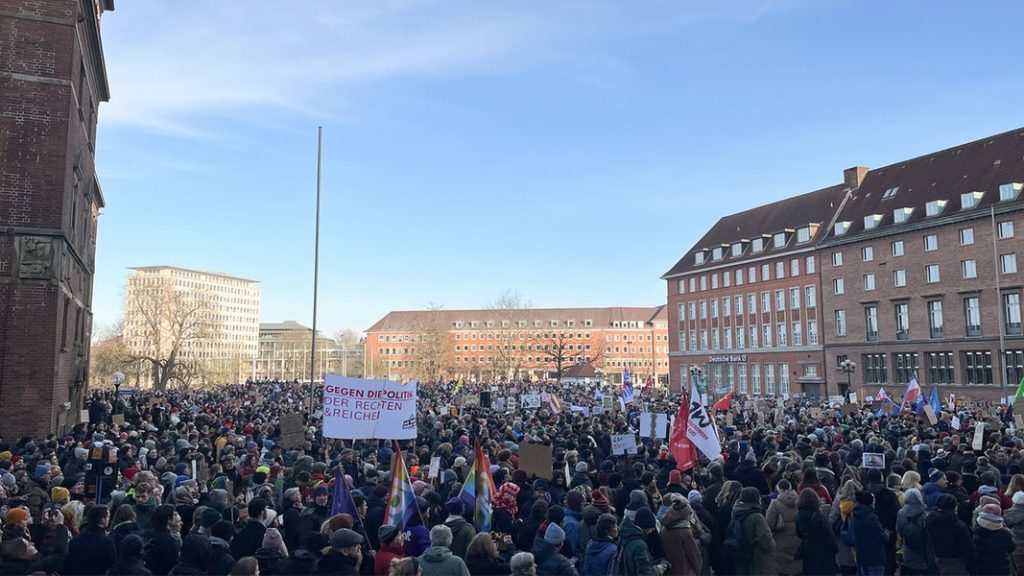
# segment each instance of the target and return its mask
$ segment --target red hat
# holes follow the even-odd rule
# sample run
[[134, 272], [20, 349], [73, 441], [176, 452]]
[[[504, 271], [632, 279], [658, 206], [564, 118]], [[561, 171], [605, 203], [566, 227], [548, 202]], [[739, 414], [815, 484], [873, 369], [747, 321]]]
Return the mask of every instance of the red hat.
[[133, 480], [139, 469], [132, 467], [130, 467], [124, 470], [124, 476], [129, 480]]
[[681, 474], [678, 469], [670, 470], [669, 476], [668, 483], [673, 484], [681, 484]]
[[594, 489], [591, 493], [591, 503], [596, 507], [608, 506], [608, 501], [604, 494], [600, 490]]

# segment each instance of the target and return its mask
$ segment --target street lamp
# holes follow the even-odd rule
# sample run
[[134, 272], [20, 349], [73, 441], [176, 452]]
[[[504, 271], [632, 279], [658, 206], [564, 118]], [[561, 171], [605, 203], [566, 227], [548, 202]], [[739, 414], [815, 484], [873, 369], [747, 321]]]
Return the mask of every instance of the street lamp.
[[[845, 386], [841, 391], [841, 393], [844, 399], [844, 403], [848, 402], [849, 395], [851, 384], [851, 374], [856, 371], [857, 366], [855, 362], [848, 359], [848, 358], [839, 363], [839, 370], [847, 374], [847, 380]], [[840, 387], [844, 387], [841, 383]]]
[[112, 384], [115, 389], [115, 401], [114, 403], [115, 413], [120, 413], [121, 405], [121, 400], [119, 392], [120, 388], [125, 382], [125, 375], [121, 372], [117, 372], [112, 375]]
[[706, 391], [704, 383], [704, 370], [701, 366], [691, 365], [689, 371], [690, 371], [691, 381], [694, 381], [697, 385], [698, 393], [705, 393]]

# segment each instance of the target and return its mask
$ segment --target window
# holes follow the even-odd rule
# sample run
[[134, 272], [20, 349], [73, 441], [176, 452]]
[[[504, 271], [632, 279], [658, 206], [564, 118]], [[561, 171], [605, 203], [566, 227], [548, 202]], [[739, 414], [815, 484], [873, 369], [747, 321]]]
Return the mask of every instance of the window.
[[1003, 254], [999, 255], [1001, 274], [1013, 274], [1017, 272], [1016, 253], [1010, 253], [1008, 254]]
[[702, 291], [706, 291], [707, 289], [707, 276], [701, 276], [700, 279], [700, 290]]
[[1020, 193], [1022, 188], [1024, 188], [1024, 184], [1020, 183], [1009, 183], [1000, 185], [999, 189], [1000, 193], [1000, 202], [1016, 200]]
[[1012, 238], [1014, 235], [1014, 225], [1013, 221], [1003, 221], [998, 223], [998, 238], [1003, 239]]
[[778, 365], [779, 371], [779, 395], [788, 396], [790, 392], [789, 387], [789, 371], [787, 363], [781, 363]]
[[785, 247], [786, 243], [786, 233], [776, 233], [773, 237], [773, 248], [781, 248]]
[[1011, 292], [1003, 294], [1002, 298], [1003, 304], [1003, 315], [1006, 335], [1022, 335], [1022, 322], [1020, 300], [1020, 292]]
[[719, 277], [717, 273], [715, 273], [711, 275], [711, 289], [713, 290], [718, 289], [719, 285]]
[[993, 384], [993, 377], [990, 351], [963, 351], [964, 379], [966, 385], [988, 385]]
[[883, 200], [888, 199], [895, 197], [899, 190], [898, 186], [892, 187], [887, 189], [884, 193], [882, 198]]
[[779, 289], [775, 291], [775, 311], [785, 311], [785, 294], [784, 290]]
[[962, 260], [961, 263], [962, 277], [965, 279], [977, 278], [977, 272], [976, 261], [973, 259], [968, 259], [966, 260]]
[[706, 329], [701, 330], [700, 339], [701, 337], [701, 350], [707, 350], [709, 344], [708, 337], [708, 333]]
[[982, 332], [980, 310], [980, 297], [968, 297], [964, 299], [964, 307], [966, 334], [968, 336], [981, 336]]
[[776, 330], [777, 340], [776, 342], [779, 347], [783, 347], [787, 346], [787, 328], [785, 323], [777, 323]]
[[718, 299], [711, 299], [711, 318], [718, 318], [719, 314], [719, 304]]
[[838, 310], [835, 310], [834, 314], [835, 318], [835, 336], [846, 336], [847, 332], [846, 319], [846, 311], [842, 309]]
[[835, 236], [840, 236], [845, 235], [848, 231], [850, 227], [851, 221], [842, 221], [834, 223], [834, 232]]
[[748, 329], [749, 343], [751, 348], [758, 348], [758, 332], [756, 326], [749, 326]]
[[734, 298], [734, 304], [735, 312], [737, 316], [741, 316], [743, 313], [743, 299], [742, 295], [735, 295]]
[[720, 334], [718, 329], [711, 329], [711, 333], [712, 349], [715, 350], [720, 350]]
[[831, 258], [832, 260], [832, 266], [837, 267], [842, 266], [843, 262], [843, 253], [840, 251], [832, 252]]
[[974, 232], [973, 227], [967, 227], [959, 230], [960, 245], [965, 246], [974, 244]]
[[792, 322], [792, 346], [803, 346], [802, 329], [802, 324], [798, 321], [796, 322]]
[[978, 191], [961, 194], [961, 209], [968, 209], [976, 207], [983, 197], [983, 192], [979, 192]]
[[722, 316], [731, 316], [731, 298], [727, 296], [722, 298]]
[[741, 256], [742, 254], [743, 247], [742, 243], [733, 243], [731, 246], [731, 256], [736, 257]]
[[800, 275], [799, 268], [800, 263], [799, 259], [791, 259], [790, 264], [790, 277], [794, 277]]
[[743, 326], [736, 327], [736, 347], [740, 349], [745, 348], [745, 332]]
[[781, 279], [785, 277], [785, 263], [781, 261], [775, 263], [775, 279]]
[[874, 229], [878, 226], [882, 219], [882, 214], [872, 214], [864, 217], [864, 226], [865, 230], [870, 230]]
[[691, 321], [697, 319], [696, 310], [696, 302], [690, 301], [688, 304], [688, 308], [689, 312], [688, 317]]
[[866, 246], [861, 249], [862, 255], [862, 261], [873, 261], [873, 247], [869, 246]]
[[761, 313], [771, 312], [771, 308], [770, 297], [769, 292], [765, 291], [766, 292], [761, 292]]
[[864, 290], [867, 291], [875, 290], [875, 276], [872, 272], [872, 274], [863, 274], [863, 282]]
[[[896, 382], [902, 384], [908, 384], [913, 376], [915, 375], [918, 369], [918, 353], [897, 353], [892, 355], [894, 356], [894, 367]], [[921, 393], [923, 396], [923, 389]]]
[[894, 223], [897, 224], [905, 223], [910, 217], [913, 211], [913, 208], [906, 207], [904, 208], [895, 209], [893, 212]]
[[761, 267], [761, 280], [766, 281], [771, 279], [771, 269], [769, 264], [763, 264]]
[[893, 271], [893, 283], [894, 287], [906, 287], [906, 273], [905, 269], [897, 269]]
[[800, 288], [795, 287], [790, 289], [790, 309], [800, 309]]
[[939, 215], [942, 211], [947, 203], [947, 200], [934, 200], [926, 203], [926, 216], [930, 217]]
[[835, 366], [838, 368], [842, 366], [843, 362], [847, 360], [848, 356], [844, 354], [841, 354], [836, 356], [836, 362]]
[[750, 365], [752, 389], [752, 395], [761, 395], [761, 389], [760, 364], [754, 363]]
[[770, 363], [765, 363], [764, 367], [765, 379], [765, 390], [767, 395], [771, 396], [775, 396], [775, 372], [774, 365]]
[[909, 304], [904, 302], [894, 304], [895, 319], [896, 323], [896, 336], [897, 340], [907, 340], [910, 338], [909, 315]]
[[686, 290], [685, 289], [685, 281], [684, 279], [680, 279], [677, 283], [677, 294], [685, 294]]
[[805, 259], [805, 270], [806, 274], [814, 274], [816, 270], [816, 264], [814, 256], [807, 256]]
[[694, 292], [696, 289], [696, 279], [692, 276], [688, 281], [688, 285], [689, 292]]
[[753, 293], [748, 293], [747, 298], [747, 312], [750, 314], [754, 314], [757, 312], [756, 299], [756, 295]]
[[869, 341], [877, 341], [878, 337], [878, 328], [877, 305], [865, 306], [865, 318], [866, 340]]
[[747, 280], [749, 283], [753, 283], [757, 282], [757, 278], [756, 271], [757, 271], [756, 266], [750, 266], [747, 270]]
[[752, 252], [759, 252], [763, 251], [764, 247], [764, 238], [756, 238], [752, 240]]
[[810, 227], [802, 227], [797, 230], [797, 243], [805, 243], [810, 241]]
[[678, 337], [679, 347], [679, 351], [686, 351], [686, 335], [684, 331], [679, 331]]
[[816, 308], [816, 286], [812, 285], [805, 286], [805, 299], [807, 308]]
[[702, 251], [697, 251], [694, 255], [694, 260], [696, 265], [703, 264], [705, 259], [705, 251], [701, 250]]
[[808, 320], [807, 325], [808, 345], [818, 345], [817, 321], [815, 320]]
[[944, 327], [942, 300], [932, 300], [927, 303], [928, 310], [930, 337], [934, 339], [943, 338]]
[[733, 346], [732, 337], [733, 332], [731, 327], [727, 327], [723, 329], [723, 345], [725, 349], [732, 349]]
[[712, 259], [715, 261], [721, 260], [723, 256], [723, 249], [720, 247], [716, 247], [712, 249]]
[[901, 240], [891, 242], [891, 255], [895, 257], [904, 256], [904, 242]]
[[1005, 382], [1011, 385], [1018, 383], [1024, 379], [1024, 350], [1007, 350], [1004, 355], [1004, 360], [1003, 364], [1006, 374]]
[[770, 324], [762, 324], [762, 341], [763, 347], [768, 348], [772, 348], [772, 330]]
[[731, 285], [731, 278], [732, 278], [731, 274], [727, 271], [723, 273], [722, 279], [723, 287], [730, 287]]
[[685, 303], [679, 303], [677, 306], [678, 318], [679, 322], [686, 322], [686, 308]]
[[923, 236], [924, 251], [928, 252], [937, 250], [938, 244], [937, 239], [937, 235], [933, 234]]
[[703, 320], [707, 318], [707, 300], [701, 300], [699, 304], [700, 308], [700, 319]]
[[844, 288], [845, 286], [843, 278], [833, 278], [833, 293], [836, 295], [840, 295], [844, 293]]
[[925, 266], [925, 275], [927, 283], [938, 283], [940, 280], [940, 276], [939, 265], [935, 264]]
[[863, 360], [863, 364], [865, 368], [864, 372], [866, 382], [870, 384], [882, 384], [887, 383], [886, 366], [886, 359], [885, 354], [865, 354]]
[[928, 360], [929, 382], [934, 385], [955, 384], [955, 376], [953, 358], [953, 352], [928, 352]]
[[744, 394], [744, 395], [748, 393], [747, 382], [747, 368], [746, 364], [741, 364], [737, 366], [738, 374], [738, 386], [740, 394]]
[[695, 330], [690, 330], [688, 334], [689, 344], [689, 348], [691, 352], [697, 350], [697, 336]]

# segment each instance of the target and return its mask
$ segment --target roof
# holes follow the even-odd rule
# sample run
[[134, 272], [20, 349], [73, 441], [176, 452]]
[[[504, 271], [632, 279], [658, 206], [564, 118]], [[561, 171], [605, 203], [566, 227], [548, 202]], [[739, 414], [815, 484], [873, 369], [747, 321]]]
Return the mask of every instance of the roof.
[[[999, 200], [999, 187], [1003, 184], [1024, 182], [1024, 127], [868, 171], [860, 186], [841, 210], [836, 221], [850, 223], [847, 232], [837, 237], [834, 227], [826, 232], [824, 243], [839, 243], [920, 226], [927, 226], [931, 223], [989, 214], [989, 207], [1008, 204]], [[961, 195], [970, 192], [984, 192], [974, 207], [963, 209]], [[946, 205], [937, 216], [926, 217], [926, 203], [945, 199]], [[905, 222], [895, 224], [894, 210], [912, 209]], [[880, 216], [875, 229], [865, 229], [865, 217]], [[1024, 193], [1011, 203], [1019, 208]]]
[[[788, 198], [723, 217], [661, 278], [665, 279], [696, 272], [706, 268], [789, 252], [797, 248], [795, 234], [791, 234], [784, 247], [774, 248], [769, 238], [761, 252], [753, 253], [749, 244], [744, 244], [740, 256], [732, 256], [729, 248], [733, 243], [747, 241], [785, 231], [792, 231], [813, 224], [819, 228], [811, 228], [810, 240], [800, 245], [810, 247], [820, 240], [841, 205], [847, 190], [843, 183], [797, 196]], [[711, 249], [722, 247], [723, 258], [713, 261], [710, 255]], [[710, 251], [702, 264], [696, 264], [695, 254], [703, 250]]]
[[592, 378], [596, 377], [596, 370], [592, 363], [587, 362], [575, 364], [564, 371], [563, 378]]
[[280, 323], [260, 323], [259, 328], [259, 332], [279, 332], [299, 330], [302, 331], [311, 331], [311, 328], [292, 320], [288, 320]]
[[369, 328], [366, 332], [399, 331], [416, 330], [429, 323], [436, 322], [447, 328], [457, 321], [465, 322], [464, 329], [470, 329], [469, 321], [481, 322], [477, 329], [487, 329], [486, 321], [495, 321], [495, 326], [489, 329], [500, 329], [502, 320], [518, 321], [523, 320], [530, 323], [526, 328], [533, 328], [533, 321], [544, 321], [544, 328], [551, 328], [550, 321], [556, 319], [559, 323], [558, 328], [567, 328], [564, 321], [571, 320], [575, 321], [574, 329], [584, 328], [583, 321], [590, 320], [592, 324], [591, 328], [611, 328], [614, 322], [637, 322], [639, 328], [645, 328], [655, 321], [667, 321], [667, 311], [665, 305], [648, 307], [567, 308], [539, 308], [504, 310], [500, 309], [395, 311], [390, 312]]
[[141, 266], [129, 267], [130, 270], [143, 271], [176, 270], [214, 276], [253, 283], [259, 283], [259, 281], [219, 272], [206, 271], [181, 267], [165, 265], [153, 265], [149, 266]]

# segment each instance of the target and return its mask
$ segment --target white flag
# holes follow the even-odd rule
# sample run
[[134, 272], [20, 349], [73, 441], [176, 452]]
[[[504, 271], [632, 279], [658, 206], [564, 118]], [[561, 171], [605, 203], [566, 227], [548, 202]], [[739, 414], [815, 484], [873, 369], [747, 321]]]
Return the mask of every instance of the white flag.
[[713, 419], [700, 399], [695, 383], [691, 383], [688, 423], [686, 436], [695, 446], [711, 460], [721, 459], [721, 444], [714, 426]]

